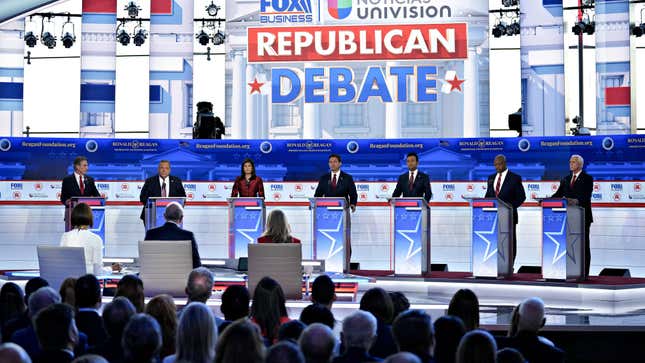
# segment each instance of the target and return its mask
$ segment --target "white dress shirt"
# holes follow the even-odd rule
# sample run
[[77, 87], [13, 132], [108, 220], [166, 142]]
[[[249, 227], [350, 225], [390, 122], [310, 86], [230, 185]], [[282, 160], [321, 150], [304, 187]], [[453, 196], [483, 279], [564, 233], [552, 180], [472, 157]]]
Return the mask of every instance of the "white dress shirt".
[[94, 233], [86, 229], [73, 229], [61, 235], [60, 247], [83, 247], [84, 251], [86, 267], [87, 272], [98, 276], [111, 273], [111, 267], [103, 268], [103, 244], [101, 238]]

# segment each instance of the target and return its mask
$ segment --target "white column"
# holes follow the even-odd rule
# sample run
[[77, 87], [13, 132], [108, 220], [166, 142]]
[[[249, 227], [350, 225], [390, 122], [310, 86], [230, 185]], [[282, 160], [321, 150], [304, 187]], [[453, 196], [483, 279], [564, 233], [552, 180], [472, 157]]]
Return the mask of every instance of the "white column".
[[241, 139], [245, 137], [245, 112], [246, 114], [245, 103], [246, 99], [245, 94], [247, 88], [246, 79], [246, 63], [243, 51], [237, 51], [233, 56], [232, 98], [231, 133], [233, 139]]
[[246, 131], [245, 139], [252, 139], [257, 138], [258, 130], [258, 110], [260, 94], [256, 92], [250, 95], [250, 88], [247, 83], [252, 83], [257, 77], [256, 66], [252, 64], [246, 64], [246, 76], [247, 84], [244, 85], [246, 100], [246, 123], [245, 127]]
[[258, 127], [256, 137], [262, 139], [268, 138], [268, 132], [270, 119], [269, 116], [270, 111], [269, 104], [269, 96], [271, 88], [271, 83], [268, 79], [266, 71], [262, 69], [262, 71], [258, 73], [258, 81], [264, 83], [263, 90], [263, 94], [259, 96]]
[[[401, 103], [395, 102], [386, 103], [385, 110], [385, 138], [401, 138], [402, 119], [403, 107]], [[387, 80], [389, 90], [395, 90], [397, 86], [396, 83], [396, 77], [391, 77]], [[398, 62], [387, 61], [387, 67], [397, 66]]]
[[[318, 105], [314, 103], [305, 103], [303, 98], [303, 105], [302, 128], [302, 138], [320, 138], [322, 135], [320, 121], [318, 115]], [[313, 63], [305, 63], [304, 67], [306, 68], [315, 66]]]
[[479, 83], [478, 60], [478, 55], [475, 48], [468, 48], [468, 59], [464, 61], [464, 78], [466, 81], [463, 85], [464, 100], [463, 137], [477, 137], [480, 135], [479, 118]]

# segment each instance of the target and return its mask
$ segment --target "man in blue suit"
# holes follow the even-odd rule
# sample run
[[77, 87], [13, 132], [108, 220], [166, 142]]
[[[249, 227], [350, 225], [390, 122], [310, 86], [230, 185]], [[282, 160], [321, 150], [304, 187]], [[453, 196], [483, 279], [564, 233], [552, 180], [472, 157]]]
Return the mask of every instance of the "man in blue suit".
[[331, 171], [320, 177], [314, 196], [315, 197], [344, 197], [349, 202], [352, 213], [355, 211], [358, 197], [355, 184], [351, 175], [339, 170], [342, 164], [340, 156], [336, 154], [329, 155], [328, 163]]
[[489, 176], [487, 182], [486, 198], [497, 198], [511, 205], [513, 210], [513, 217], [514, 221], [512, 246], [511, 253], [511, 263], [513, 264], [515, 260], [517, 248], [517, 242], [516, 227], [518, 223], [518, 215], [517, 210], [526, 199], [524, 188], [522, 184], [522, 178], [518, 175], [508, 170], [505, 156], [500, 154], [495, 157], [494, 162], [496, 173]]
[[428, 175], [422, 172], [417, 169], [419, 161], [417, 153], [409, 153], [406, 158], [407, 167], [409, 171], [399, 176], [397, 184], [391, 198], [406, 197], [418, 198], [420, 197], [424, 198], [428, 203], [432, 196], [430, 181]]
[[194, 235], [192, 232], [183, 229], [179, 226], [183, 220], [183, 209], [179, 203], [173, 202], [168, 204], [163, 215], [166, 221], [165, 225], [146, 231], [145, 240], [162, 241], [182, 241], [191, 240], [193, 268], [201, 266], [201, 261]]

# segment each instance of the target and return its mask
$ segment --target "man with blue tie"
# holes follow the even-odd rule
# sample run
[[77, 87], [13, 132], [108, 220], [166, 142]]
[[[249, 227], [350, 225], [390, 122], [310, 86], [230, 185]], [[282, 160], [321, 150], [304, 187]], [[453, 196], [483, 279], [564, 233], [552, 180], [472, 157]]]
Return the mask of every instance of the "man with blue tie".
[[494, 162], [496, 173], [489, 176], [487, 182], [487, 189], [485, 198], [496, 198], [501, 200], [512, 206], [514, 223], [513, 228], [513, 236], [511, 254], [511, 263], [514, 264], [517, 251], [517, 242], [516, 227], [518, 223], [518, 214], [517, 210], [526, 199], [524, 188], [522, 184], [522, 180], [520, 176], [508, 170], [505, 156], [500, 154], [495, 157]]
[[142, 211], [140, 217], [145, 223], [145, 207], [149, 198], [152, 197], [186, 197], [186, 193], [180, 178], [170, 175], [170, 162], [166, 160], [161, 160], [158, 165], [158, 175], [156, 175], [146, 179], [142, 188], [140, 195], [140, 201], [144, 206]]
[[428, 203], [432, 197], [431, 187], [428, 175], [422, 172], [417, 169], [419, 161], [417, 153], [408, 153], [406, 159], [407, 166], [409, 171], [399, 176], [397, 184], [391, 198], [405, 197], [418, 198], [423, 198]]
[[317, 187], [315, 191], [314, 197], [344, 197], [349, 202], [352, 213], [355, 211], [358, 197], [355, 184], [351, 175], [339, 170], [342, 164], [340, 155], [333, 154], [328, 157], [328, 163], [331, 171], [320, 177]]

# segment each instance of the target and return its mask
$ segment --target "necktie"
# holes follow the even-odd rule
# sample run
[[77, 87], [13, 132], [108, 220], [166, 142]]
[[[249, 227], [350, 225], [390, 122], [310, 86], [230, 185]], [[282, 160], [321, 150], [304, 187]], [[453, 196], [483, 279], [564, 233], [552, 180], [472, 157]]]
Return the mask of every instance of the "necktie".
[[166, 196], [167, 198], [166, 184], [165, 179], [163, 179], [161, 194], [161, 196], [165, 198]]
[[79, 179], [79, 184], [81, 195], [84, 195], [84, 191], [85, 189], [83, 181], [83, 176], [80, 176]]
[[501, 178], [502, 174], [500, 173], [498, 173], [498, 176], [495, 189], [495, 193], [496, 197], [498, 196], [501, 188]]
[[409, 190], [411, 191], [413, 190], [414, 178], [414, 172], [410, 172], [409, 183], [408, 182], [409, 186]]
[[337, 186], [337, 181], [336, 174], [333, 174], [332, 181], [331, 185], [333, 190], [335, 190]]
[[571, 188], [573, 188], [574, 185], [576, 180], [576, 175], [574, 174], [571, 180], [570, 187]]

